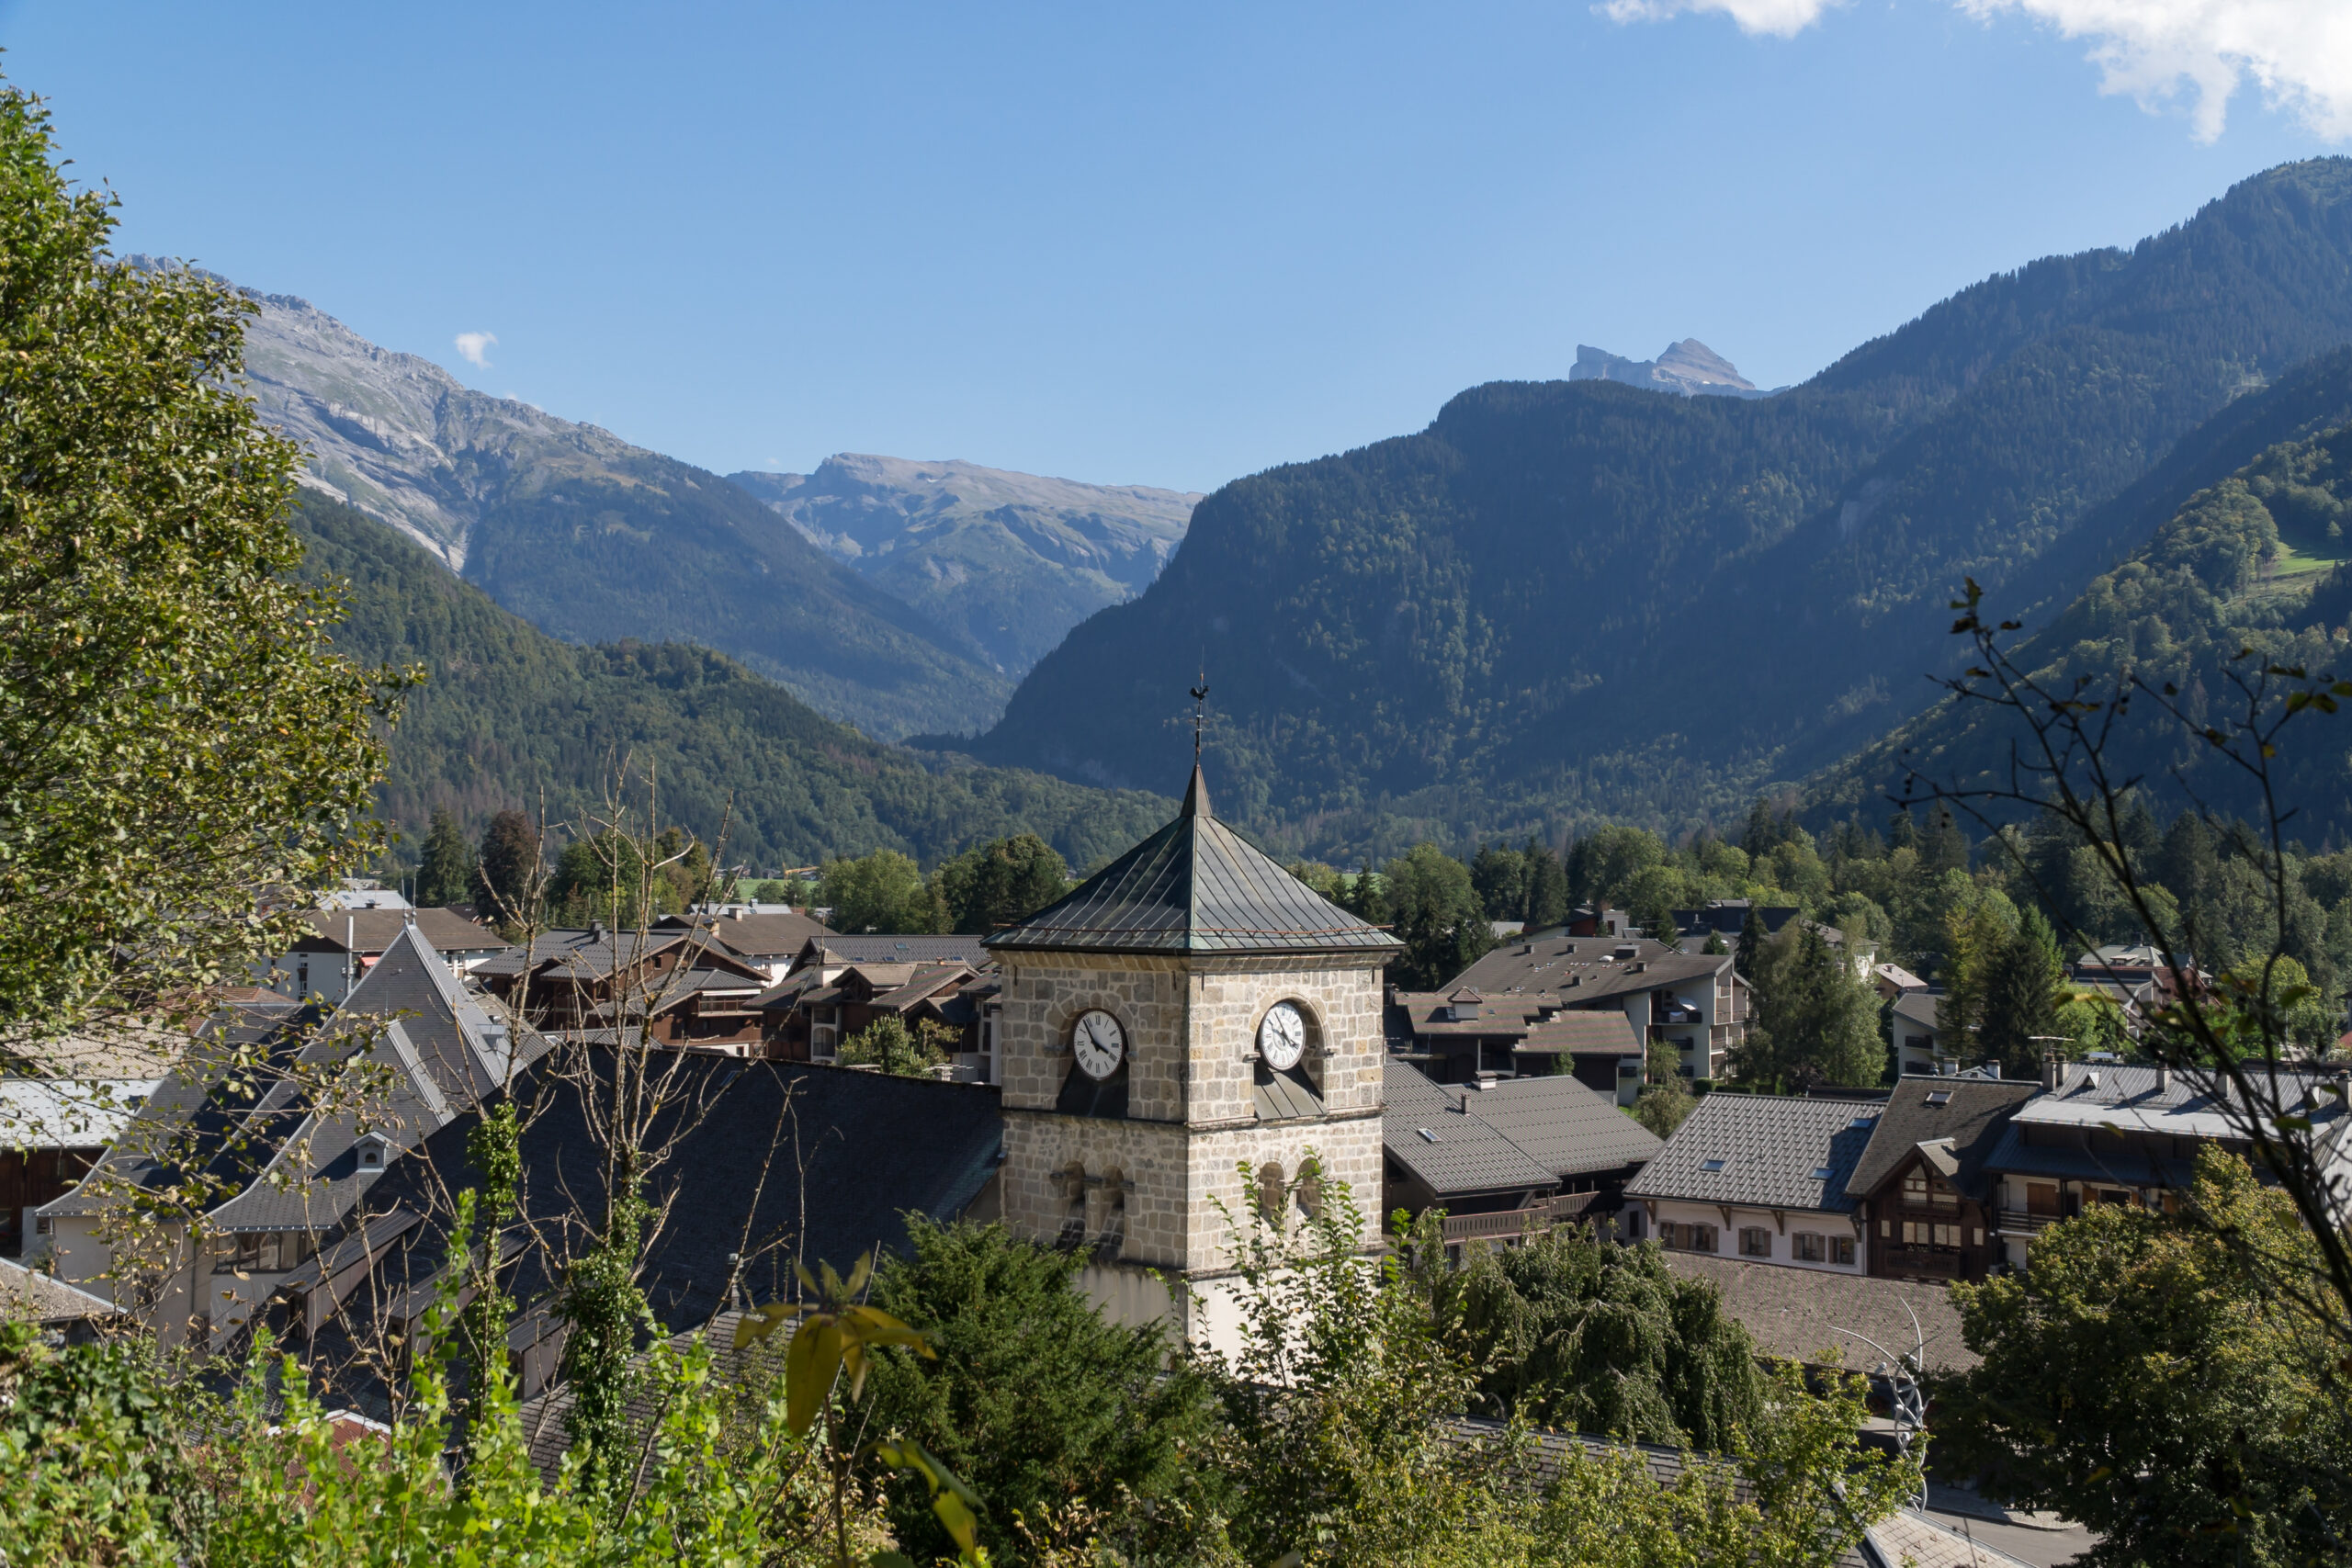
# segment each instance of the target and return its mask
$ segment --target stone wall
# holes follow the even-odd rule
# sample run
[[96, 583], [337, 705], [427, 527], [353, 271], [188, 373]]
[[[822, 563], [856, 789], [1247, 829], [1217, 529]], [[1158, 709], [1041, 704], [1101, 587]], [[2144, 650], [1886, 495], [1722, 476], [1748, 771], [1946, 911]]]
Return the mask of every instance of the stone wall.
[[[1366, 1243], [1377, 1238], [1381, 1186], [1381, 973], [1360, 957], [1178, 959], [1057, 953], [1006, 955], [998, 1040], [1006, 1121], [1003, 1213], [1012, 1225], [1040, 1239], [1098, 1242], [1117, 1230], [1125, 1263], [1212, 1274], [1230, 1267], [1227, 1232], [1213, 1198], [1239, 1216], [1255, 1197], [1239, 1168], [1278, 1168], [1285, 1184], [1295, 1183], [1307, 1151], [1317, 1154], [1328, 1179], [1348, 1182], [1363, 1214]], [[1325, 1116], [1261, 1123], [1255, 1107], [1256, 1028], [1269, 1007], [1285, 999], [1299, 1007], [1310, 1024], [1306, 1069], [1324, 1098]], [[1097, 1007], [1119, 1018], [1128, 1043], [1128, 1118], [1110, 1120], [1061, 1115], [1053, 1109], [1074, 1065], [1069, 1039], [1078, 1015]]]

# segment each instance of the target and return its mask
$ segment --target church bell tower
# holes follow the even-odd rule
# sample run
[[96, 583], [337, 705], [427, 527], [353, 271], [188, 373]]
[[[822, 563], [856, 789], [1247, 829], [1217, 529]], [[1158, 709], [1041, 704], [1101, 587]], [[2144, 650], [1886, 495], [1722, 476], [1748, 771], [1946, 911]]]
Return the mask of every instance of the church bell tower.
[[[1055, 905], [986, 939], [1002, 975], [998, 1038], [1006, 1149], [1001, 1188], [1005, 1222], [1038, 1240], [1089, 1251], [1085, 1288], [1119, 1322], [1168, 1321], [1173, 1330], [1214, 1344], [1229, 1337], [1234, 1236], [1213, 1198], [1238, 1221], [1254, 1205], [1294, 1224], [1321, 1198], [1300, 1173], [1311, 1154], [1324, 1182], [1346, 1181], [1363, 1216], [1365, 1247], [1377, 1243], [1382, 1168], [1383, 966], [1399, 945], [1387, 934], [1324, 899], [1214, 817], [1197, 759], [1180, 816]], [[1188, 1284], [1174, 1297], [1149, 1270]]]

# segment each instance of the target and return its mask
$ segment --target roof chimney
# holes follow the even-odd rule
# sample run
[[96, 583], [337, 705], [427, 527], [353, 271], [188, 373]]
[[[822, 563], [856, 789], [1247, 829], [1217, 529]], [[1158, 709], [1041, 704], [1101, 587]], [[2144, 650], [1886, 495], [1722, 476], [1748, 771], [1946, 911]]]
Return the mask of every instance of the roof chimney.
[[2058, 1087], [2060, 1076], [2059, 1057], [2055, 1050], [2045, 1050], [2042, 1060], [2041, 1086], [2044, 1090], [2054, 1092]]
[[2168, 1094], [2172, 1088], [2173, 1077], [2171, 1066], [2167, 1063], [2159, 1062], [2155, 1070], [2155, 1089], [2158, 1094]]
[[1987, 1060], [1985, 1064], [1985, 1072], [1990, 1078], [1998, 1079], [2001, 1076], [2001, 1064], [1997, 1056]]

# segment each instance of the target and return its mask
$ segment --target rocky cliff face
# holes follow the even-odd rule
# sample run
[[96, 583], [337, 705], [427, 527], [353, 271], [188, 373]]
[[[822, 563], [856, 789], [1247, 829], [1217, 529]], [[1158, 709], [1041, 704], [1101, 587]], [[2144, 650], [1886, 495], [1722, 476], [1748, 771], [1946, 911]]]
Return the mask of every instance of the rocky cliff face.
[[1749, 383], [1731, 363], [1692, 337], [1672, 344], [1654, 361], [1634, 361], [1589, 345], [1578, 345], [1578, 357], [1569, 372], [1569, 380], [1604, 379], [1681, 394], [1759, 398], [1773, 395]]
[[476, 392], [424, 357], [379, 348], [303, 299], [286, 295], [255, 296], [262, 310], [248, 325], [246, 374], [249, 389], [266, 419], [310, 451], [304, 485], [389, 522], [456, 570], [463, 570], [481, 518], [518, 489], [536, 488], [555, 475], [578, 476], [608, 470], [645, 453], [601, 428], [558, 419], [528, 404]]
[[1148, 586], [1182, 540], [1199, 495], [1136, 486], [1102, 486], [994, 469], [962, 461], [924, 462], [844, 453], [825, 460], [813, 474], [745, 472], [729, 476], [814, 543], [892, 593], [969, 637], [1011, 675], [1023, 673], [1080, 621], [1107, 605], [1124, 602]]

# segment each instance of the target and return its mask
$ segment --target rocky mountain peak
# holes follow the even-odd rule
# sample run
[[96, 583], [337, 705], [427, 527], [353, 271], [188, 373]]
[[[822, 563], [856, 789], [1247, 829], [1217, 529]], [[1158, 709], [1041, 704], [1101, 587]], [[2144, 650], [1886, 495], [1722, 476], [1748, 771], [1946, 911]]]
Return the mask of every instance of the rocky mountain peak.
[[1772, 395], [1742, 377], [1734, 365], [1694, 337], [1670, 344], [1654, 361], [1635, 361], [1590, 345], [1578, 344], [1577, 360], [1569, 371], [1569, 380], [1604, 379], [1689, 396], [1708, 395], [1757, 398]]

